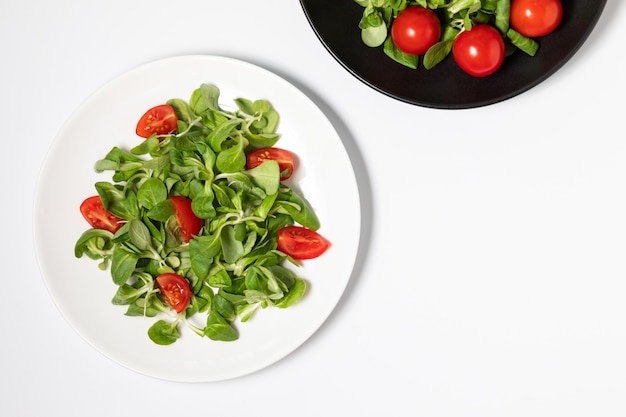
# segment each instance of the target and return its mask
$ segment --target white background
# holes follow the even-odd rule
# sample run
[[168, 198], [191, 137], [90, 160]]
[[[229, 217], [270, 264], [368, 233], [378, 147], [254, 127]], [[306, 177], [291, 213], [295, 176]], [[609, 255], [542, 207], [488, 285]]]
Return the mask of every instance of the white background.
[[[2, 279], [0, 367], [0, 413], [7, 416], [252, 415], [353, 415], [378, 416], [400, 414], [434, 417], [507, 416], [626, 416], [626, 264], [626, 226], [624, 114], [623, 26], [626, 8], [621, 0], [609, 0], [596, 29], [576, 55], [555, 75], [528, 92], [501, 103], [477, 109], [456, 111], [427, 109], [392, 100], [357, 81], [330, 56], [313, 33], [297, 0], [251, 1], [36, 1], [6, 2], [0, 14], [0, 118], [2, 129]], [[187, 54], [221, 55], [248, 61], [277, 73], [303, 91], [323, 110], [343, 139], [358, 178], [363, 220], [362, 245], [347, 291], [330, 318], [311, 339], [282, 361], [250, 375], [222, 382], [186, 384], [151, 378], [124, 368], [93, 349], [65, 321], [47, 291], [35, 256], [32, 231], [32, 206], [40, 167], [57, 133], [76, 108], [99, 87], [134, 67], [158, 59]]]

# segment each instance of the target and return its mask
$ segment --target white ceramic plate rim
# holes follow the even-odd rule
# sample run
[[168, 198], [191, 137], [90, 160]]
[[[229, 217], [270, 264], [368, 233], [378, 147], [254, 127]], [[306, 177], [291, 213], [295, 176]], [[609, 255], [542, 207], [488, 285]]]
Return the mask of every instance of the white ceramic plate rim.
[[[74, 329], [96, 349], [119, 364], [143, 374], [163, 379], [190, 382], [205, 382], [229, 379], [255, 372], [284, 358], [311, 337], [330, 315], [341, 298], [352, 273], [359, 245], [361, 216], [357, 183], [349, 157], [338, 134], [320, 109], [303, 93], [284, 79], [256, 65], [230, 58], [215, 56], [193, 55], [165, 59], [146, 64], [117, 77], [94, 93], [74, 112], [53, 142], [40, 173], [34, 201], [34, 236], [37, 255], [44, 281], [59, 310]], [[100, 271], [94, 260], [74, 258], [74, 243], [87, 226], [77, 208], [86, 197], [95, 194], [94, 182], [110, 180], [110, 174], [94, 172], [93, 165], [115, 145], [127, 149], [139, 143], [134, 131], [136, 122], [146, 109], [174, 97], [186, 99], [202, 83], [213, 83], [221, 89], [221, 104], [231, 107], [233, 98], [268, 99], [279, 113], [281, 139], [277, 146], [291, 150], [297, 155], [299, 167], [289, 184], [310, 200], [322, 223], [320, 231], [333, 245], [321, 258], [304, 262], [296, 272], [310, 284], [307, 296], [298, 304], [284, 310], [270, 308], [260, 311], [248, 323], [236, 323], [241, 338], [234, 342], [217, 342], [196, 336], [183, 326], [181, 339], [171, 346], [157, 346], [145, 334], [155, 319], [124, 316], [125, 308], [109, 303], [117, 288], [111, 281], [109, 271]]]

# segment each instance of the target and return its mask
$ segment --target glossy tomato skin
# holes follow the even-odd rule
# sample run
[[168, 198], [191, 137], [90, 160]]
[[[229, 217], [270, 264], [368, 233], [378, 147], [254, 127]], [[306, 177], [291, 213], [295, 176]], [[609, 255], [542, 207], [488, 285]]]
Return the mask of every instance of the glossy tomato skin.
[[529, 37], [539, 37], [547, 35], [555, 30], [559, 25], [562, 19], [563, 12], [562, 5], [560, 0], [512, 0], [510, 7], [510, 23], [512, 28], [523, 35]]
[[419, 6], [409, 6], [398, 14], [391, 25], [391, 37], [393, 42], [399, 50], [405, 53], [415, 55], [422, 55], [432, 46], [439, 41], [441, 34], [441, 24], [436, 13], [429, 9]]
[[279, 230], [278, 235], [278, 250], [290, 256], [294, 259], [299, 260], [312, 259], [320, 256], [329, 248], [329, 242], [316, 231], [300, 226], [286, 226]]
[[154, 134], [161, 135], [169, 134], [176, 131], [178, 127], [178, 119], [175, 111], [173, 107], [167, 104], [162, 104], [149, 109], [140, 119], [136, 127], [136, 134], [141, 137], [147, 138]]
[[505, 45], [502, 37], [497, 29], [487, 24], [479, 24], [474, 26], [469, 30], [465, 30], [458, 35], [453, 44], [452, 53], [455, 61], [462, 70], [471, 75], [477, 77], [484, 77], [493, 74], [503, 64], [505, 53]]
[[157, 284], [166, 303], [176, 311], [176, 313], [181, 313], [188, 306], [191, 296], [191, 291], [188, 282], [180, 275], [173, 273], [165, 273], [158, 276], [156, 279]]
[[184, 243], [188, 243], [194, 235], [198, 235], [203, 225], [203, 220], [197, 217], [192, 208], [192, 203], [190, 199], [182, 196], [173, 196], [169, 198], [173, 204], [176, 218], [178, 223], [181, 234], [181, 238]]
[[101, 197], [97, 195], [86, 199], [81, 203], [80, 208], [81, 213], [86, 220], [93, 228], [105, 230], [114, 233], [122, 227], [124, 220], [114, 215], [104, 208]]
[[257, 149], [249, 153], [247, 157], [247, 168], [250, 169], [254, 168], [267, 160], [274, 160], [278, 163], [281, 174], [280, 180], [286, 180], [292, 176], [294, 169], [294, 158], [292, 153], [286, 150], [274, 147], [266, 147]]

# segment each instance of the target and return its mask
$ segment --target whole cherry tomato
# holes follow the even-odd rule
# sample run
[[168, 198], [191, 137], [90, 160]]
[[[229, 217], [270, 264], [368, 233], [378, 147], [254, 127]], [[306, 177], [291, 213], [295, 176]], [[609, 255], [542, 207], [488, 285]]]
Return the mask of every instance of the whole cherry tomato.
[[503, 39], [498, 30], [487, 24], [479, 24], [474, 26], [469, 30], [465, 30], [458, 35], [453, 44], [452, 53], [455, 61], [459, 67], [469, 74], [476, 77], [482, 77], [490, 75], [496, 71], [503, 64], [505, 53], [505, 47]]
[[512, 28], [523, 35], [529, 37], [539, 37], [544, 36], [554, 31], [559, 25], [562, 19], [563, 12], [562, 5], [560, 0], [512, 0], [510, 7], [510, 23]]
[[393, 42], [399, 50], [408, 54], [417, 55], [422, 55], [433, 45], [438, 42], [441, 35], [441, 25], [438, 17], [432, 10], [419, 6], [410, 6], [399, 13], [392, 23], [391, 28], [391, 36]]

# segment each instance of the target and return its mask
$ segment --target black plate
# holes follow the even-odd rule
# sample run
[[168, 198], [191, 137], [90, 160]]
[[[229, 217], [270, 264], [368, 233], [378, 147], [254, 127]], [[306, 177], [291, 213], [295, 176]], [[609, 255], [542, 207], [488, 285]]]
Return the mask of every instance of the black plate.
[[585, 41], [597, 22], [607, 0], [563, 0], [563, 21], [554, 33], [536, 40], [541, 44], [538, 52], [533, 58], [519, 51], [506, 58], [502, 67], [489, 77], [478, 78], [467, 75], [457, 67], [451, 55], [429, 71], [421, 67], [415, 70], [402, 66], [386, 56], [381, 47], [371, 48], [363, 44], [358, 24], [364, 9], [353, 0], [299, 0], [313, 29], [326, 48], [349, 72], [374, 89], [402, 101], [430, 108], [455, 109], [479, 107], [499, 102], [519, 94], [535, 86], [553, 74], [571, 58]]

